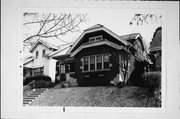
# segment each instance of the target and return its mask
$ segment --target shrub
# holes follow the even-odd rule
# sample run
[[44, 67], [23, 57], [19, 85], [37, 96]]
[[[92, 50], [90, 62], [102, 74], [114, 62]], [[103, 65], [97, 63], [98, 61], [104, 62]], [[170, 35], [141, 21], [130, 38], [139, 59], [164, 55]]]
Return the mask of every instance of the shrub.
[[51, 78], [48, 76], [41, 75], [39, 76], [28, 77], [23, 81], [23, 85], [27, 85], [28, 84], [34, 80], [35, 80], [35, 85], [37, 85], [37, 87], [48, 87], [53, 85], [51, 81]]
[[161, 106], [161, 72], [149, 72], [142, 75], [142, 76], [145, 80], [146, 85], [145, 85], [148, 89], [148, 99], [146, 103], [146, 107], [147, 106], [149, 99], [149, 97], [155, 97], [156, 102], [156, 106], [159, 107]]
[[39, 80], [38, 80], [36, 81], [35, 82], [35, 88], [44, 88], [53, 87], [54, 85], [55, 84], [49, 81]]
[[146, 87], [154, 89], [156, 88], [160, 88], [161, 82], [161, 72], [157, 72], [153, 71], [155, 72], [148, 72], [143, 74], [142, 77], [145, 79]]

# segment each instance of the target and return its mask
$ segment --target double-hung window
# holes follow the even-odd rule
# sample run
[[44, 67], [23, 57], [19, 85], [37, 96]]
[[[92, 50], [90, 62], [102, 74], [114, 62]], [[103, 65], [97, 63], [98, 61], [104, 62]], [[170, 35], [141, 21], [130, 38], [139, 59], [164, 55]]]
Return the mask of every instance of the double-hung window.
[[36, 51], [36, 60], [38, 57], [38, 51]]
[[95, 70], [95, 56], [90, 56], [90, 70]]
[[109, 67], [109, 54], [105, 54], [104, 53], [103, 58], [104, 69], [108, 69]]
[[84, 66], [84, 71], [88, 71], [89, 67], [88, 69], [89, 62], [89, 58], [87, 57], [84, 58], [84, 61], [83, 66], [84, 64], [83, 68]]
[[42, 57], [45, 57], [45, 50], [44, 48], [42, 55]]
[[102, 68], [102, 55], [97, 55], [96, 57], [97, 69], [97, 70], [101, 70]]

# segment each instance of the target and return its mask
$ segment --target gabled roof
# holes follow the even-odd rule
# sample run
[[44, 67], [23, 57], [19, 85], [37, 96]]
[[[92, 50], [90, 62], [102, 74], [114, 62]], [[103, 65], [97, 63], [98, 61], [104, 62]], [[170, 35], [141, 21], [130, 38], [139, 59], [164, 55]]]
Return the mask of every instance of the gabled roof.
[[40, 43], [47, 47], [48, 48], [56, 49], [57, 51], [58, 48], [59, 47], [54, 45], [39, 39], [38, 39], [35, 44], [31, 47], [29, 51], [31, 52], [36, 48], [39, 43]]
[[153, 38], [150, 44], [150, 48], [149, 49], [150, 51], [154, 51], [161, 50], [161, 46], [162, 34], [162, 28], [160, 27], [158, 28], [157, 28], [153, 36]]
[[125, 40], [129, 42], [131, 42], [133, 40], [138, 39], [139, 36], [141, 40], [140, 41], [143, 49], [145, 49], [145, 46], [143, 45], [145, 45], [143, 41], [143, 39], [140, 33], [131, 33], [133, 34], [129, 34], [120, 36], [118, 36]]
[[135, 39], [140, 36], [140, 33], [131, 33], [133, 34], [129, 34], [120, 36], [122, 39], [126, 40], [130, 40]]
[[71, 55], [71, 57], [72, 57], [85, 48], [93, 47], [103, 45], [107, 45], [116, 49], [123, 49], [123, 47], [119, 45], [114, 43], [107, 40], [103, 41], [100, 41], [95, 43], [85, 44], [87, 45], [82, 45], [74, 51]]
[[25, 65], [25, 64], [34, 60], [35, 59], [31, 56], [32, 57], [28, 57], [23, 60], [23, 65]]
[[54, 57], [56, 57], [62, 55], [66, 55], [71, 46], [70, 43], [69, 45], [65, 45], [67, 46], [61, 48], [56, 51], [51, 53], [49, 56], [53, 58]]
[[97, 24], [83, 31], [90, 30], [94, 29], [99, 28], [104, 26], [100, 24]]
[[116, 34], [102, 25], [98, 24], [96, 25], [95, 25], [85, 30], [84, 31], [75, 42], [71, 48], [69, 49], [68, 53], [72, 53], [71, 52], [75, 47], [81, 40], [82, 38], [85, 34], [94, 32], [102, 30], [106, 32], [121, 42], [125, 45], [128, 45], [128, 42], [124, 40]]

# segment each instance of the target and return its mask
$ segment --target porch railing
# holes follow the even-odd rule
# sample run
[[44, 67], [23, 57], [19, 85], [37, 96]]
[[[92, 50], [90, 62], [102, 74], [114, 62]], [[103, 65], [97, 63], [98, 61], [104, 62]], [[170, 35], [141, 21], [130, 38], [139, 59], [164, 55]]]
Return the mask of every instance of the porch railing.
[[27, 85], [23, 87], [23, 92], [25, 92], [34, 88], [35, 88], [35, 80], [34, 80], [28, 84]]

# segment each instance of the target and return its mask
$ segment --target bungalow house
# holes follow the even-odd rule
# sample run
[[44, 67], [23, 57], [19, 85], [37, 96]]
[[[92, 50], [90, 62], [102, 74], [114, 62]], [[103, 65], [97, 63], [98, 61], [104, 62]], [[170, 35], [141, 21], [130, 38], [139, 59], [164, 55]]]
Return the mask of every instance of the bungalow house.
[[152, 70], [157, 71], [161, 71], [161, 47], [162, 33], [162, 27], [158, 27], [154, 33], [153, 38], [150, 44], [149, 50], [151, 59], [153, 63]]
[[30, 51], [32, 55], [24, 59], [23, 68], [23, 76], [24, 78], [32, 76], [42, 75], [46, 75], [51, 77], [52, 81], [56, 80], [55, 79], [55, 72], [56, 60], [50, 58], [49, 56], [52, 52], [56, 51], [59, 47], [56, 46], [42, 40], [37, 40], [35, 44], [31, 47], [29, 51]]
[[92, 85], [107, 85], [113, 80], [118, 80], [124, 83], [132, 84], [137, 85], [142, 85], [141, 79], [141, 75], [144, 71], [146, 62], [147, 62], [146, 58], [146, 54], [145, 50], [142, 36], [138, 33], [131, 34], [122, 36], [116, 34], [102, 25], [98, 24], [85, 30], [71, 47], [68, 47], [63, 50], [57, 50], [49, 56], [54, 59], [58, 60], [58, 66], [57, 73], [61, 81], [62, 80], [66, 80], [70, 81], [72, 80], [76, 80], [79, 86]]

